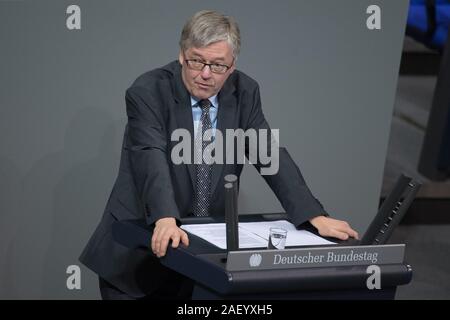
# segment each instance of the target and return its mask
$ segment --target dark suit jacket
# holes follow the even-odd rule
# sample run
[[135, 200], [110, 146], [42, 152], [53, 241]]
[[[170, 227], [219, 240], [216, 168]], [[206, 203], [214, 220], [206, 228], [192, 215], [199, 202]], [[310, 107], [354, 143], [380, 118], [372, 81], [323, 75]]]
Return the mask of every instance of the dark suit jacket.
[[[189, 94], [185, 87], [181, 77], [181, 66], [177, 60], [163, 67], [141, 75], [126, 92], [126, 102], [128, 121], [125, 131], [118, 176], [108, 201], [101, 221], [80, 257], [80, 261], [106, 280], [131, 295], [142, 296], [162, 284], [170, 274], [157, 259], [144, 250], [130, 250], [115, 242], [111, 233], [112, 223], [116, 220], [145, 218], [149, 225], [164, 217], [178, 218], [190, 215], [195, 187], [195, 165], [173, 164], [170, 158], [171, 150], [178, 142], [171, 142], [171, 133], [178, 128], [185, 128], [193, 135], [193, 120]], [[243, 73], [236, 70], [229, 77], [218, 95], [219, 103], [217, 129], [225, 133], [225, 129], [270, 129], [262, 112], [258, 83]], [[327, 215], [322, 206], [310, 192], [298, 168], [285, 149], [279, 148], [279, 170], [277, 174], [263, 176], [288, 214], [292, 223], [298, 226], [314, 216]], [[212, 176], [212, 197], [210, 215], [222, 215], [224, 211], [223, 177], [228, 174], [240, 175], [243, 164], [214, 164]], [[256, 162], [255, 166], [258, 170], [262, 167]], [[224, 133], [224, 146], [226, 141]]]

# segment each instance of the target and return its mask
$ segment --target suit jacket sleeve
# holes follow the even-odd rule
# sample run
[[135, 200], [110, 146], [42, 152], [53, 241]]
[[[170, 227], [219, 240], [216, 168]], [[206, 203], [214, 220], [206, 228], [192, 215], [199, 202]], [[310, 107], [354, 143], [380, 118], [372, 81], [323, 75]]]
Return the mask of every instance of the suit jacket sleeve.
[[161, 106], [161, 101], [148, 89], [142, 87], [134, 86], [127, 90], [126, 95], [126, 108], [128, 120], [128, 135], [127, 146], [130, 156], [130, 166], [139, 196], [145, 208], [145, 217], [148, 224], [152, 224], [159, 219], [165, 217], [174, 217], [178, 220], [180, 216], [179, 210], [176, 204], [174, 194], [168, 161], [168, 149], [166, 133], [166, 126]]
[[[306, 183], [298, 167], [290, 156], [286, 149], [279, 147], [279, 171], [273, 175], [262, 175], [262, 176], [275, 194], [294, 225], [297, 227], [315, 216], [324, 215], [328, 216], [321, 203], [313, 196]], [[249, 116], [249, 121], [247, 127], [257, 130], [262, 129], [267, 129], [270, 133], [270, 128], [262, 112], [259, 88], [258, 85], [253, 93], [253, 104]], [[258, 158], [258, 162], [254, 164], [259, 173], [261, 168], [268, 165], [262, 165]], [[268, 134], [267, 149], [270, 150], [270, 144], [271, 134]], [[249, 152], [248, 146], [245, 152]]]

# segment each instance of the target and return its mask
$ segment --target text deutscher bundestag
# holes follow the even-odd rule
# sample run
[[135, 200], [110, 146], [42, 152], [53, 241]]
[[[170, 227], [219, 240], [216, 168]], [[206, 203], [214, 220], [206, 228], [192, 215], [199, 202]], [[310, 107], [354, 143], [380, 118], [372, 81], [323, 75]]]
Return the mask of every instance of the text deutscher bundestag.
[[349, 253], [343, 254], [338, 254], [334, 252], [327, 252], [327, 254], [313, 254], [310, 252], [304, 255], [294, 254], [290, 255], [274, 254], [273, 265], [298, 264], [310, 264], [329, 263], [352, 262], [364, 262], [377, 263], [378, 253], [374, 252], [367, 252], [355, 253], [352, 249]]

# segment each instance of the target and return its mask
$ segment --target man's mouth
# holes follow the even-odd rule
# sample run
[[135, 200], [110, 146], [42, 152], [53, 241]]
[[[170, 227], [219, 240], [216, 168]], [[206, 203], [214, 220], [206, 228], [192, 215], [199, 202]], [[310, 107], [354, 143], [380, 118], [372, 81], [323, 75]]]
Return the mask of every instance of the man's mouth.
[[212, 87], [211, 85], [200, 83], [196, 82], [197, 86], [199, 86], [201, 88], [206, 89]]

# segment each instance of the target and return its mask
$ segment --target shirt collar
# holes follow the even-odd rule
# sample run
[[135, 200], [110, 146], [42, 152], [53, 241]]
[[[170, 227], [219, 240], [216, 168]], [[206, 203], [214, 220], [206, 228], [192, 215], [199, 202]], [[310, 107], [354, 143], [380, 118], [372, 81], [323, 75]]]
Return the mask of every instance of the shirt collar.
[[[210, 107], [218, 108], [218, 96], [217, 94], [207, 99], [211, 102], [212, 106]], [[192, 96], [190, 96], [191, 100], [191, 107], [192, 107], [198, 103], [199, 101], [200, 100]]]

